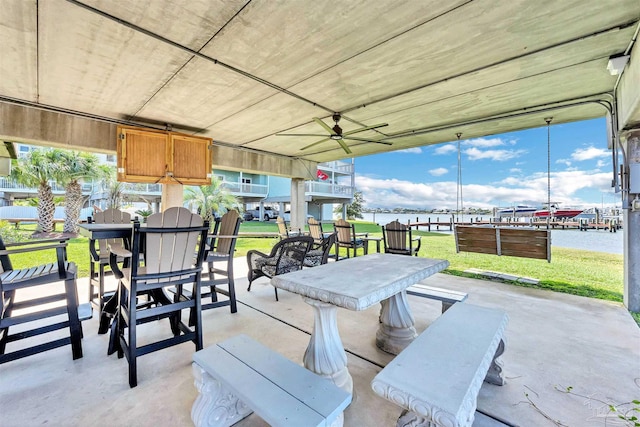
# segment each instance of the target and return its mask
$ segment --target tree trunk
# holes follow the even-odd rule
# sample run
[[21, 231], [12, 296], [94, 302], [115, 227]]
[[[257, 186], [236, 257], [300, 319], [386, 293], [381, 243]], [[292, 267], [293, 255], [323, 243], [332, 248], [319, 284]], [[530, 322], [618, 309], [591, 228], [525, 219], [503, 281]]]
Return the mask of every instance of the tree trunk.
[[39, 199], [37, 208], [38, 214], [38, 222], [37, 231], [46, 233], [54, 231], [54, 224], [53, 219], [55, 212], [55, 207], [53, 199], [52, 189], [48, 183], [41, 183], [38, 188], [38, 195]]
[[77, 181], [73, 181], [66, 187], [65, 204], [65, 222], [63, 231], [66, 233], [78, 233], [78, 221], [83, 201], [81, 186]]

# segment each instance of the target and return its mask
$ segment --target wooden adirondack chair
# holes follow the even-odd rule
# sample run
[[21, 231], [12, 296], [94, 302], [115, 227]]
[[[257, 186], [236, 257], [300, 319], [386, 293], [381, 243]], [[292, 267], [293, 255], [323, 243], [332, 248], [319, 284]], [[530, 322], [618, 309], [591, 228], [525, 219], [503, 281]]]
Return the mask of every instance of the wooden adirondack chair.
[[[0, 276], [0, 364], [70, 344], [71, 343], [73, 360], [83, 357], [81, 340], [82, 336], [81, 320], [91, 318], [91, 305], [87, 303], [80, 306], [78, 301], [76, 277], [77, 269], [75, 263], [67, 261], [66, 250], [68, 238], [31, 240], [26, 242], [5, 244], [0, 236], [0, 261], [2, 269]], [[56, 262], [14, 270], [9, 255], [31, 253], [45, 250], [56, 251]], [[49, 340], [6, 353], [7, 344], [21, 340], [38, 336], [65, 328], [69, 329], [69, 336]], [[58, 282], [64, 282], [64, 290], [52, 292]], [[20, 294], [32, 294], [35, 287], [39, 288], [34, 297], [26, 298]], [[9, 329], [18, 325], [18, 332], [11, 334]]]
[[356, 235], [355, 229], [355, 225], [348, 222], [342, 219], [340, 219], [334, 223], [334, 229], [337, 234], [336, 245], [336, 259], [340, 260], [339, 252], [340, 248], [346, 248], [347, 255], [346, 258], [350, 258], [350, 251], [353, 250], [353, 256], [356, 257], [358, 249], [362, 249], [365, 256], [368, 252], [367, 243], [365, 239], [369, 234], [365, 233]]
[[411, 228], [407, 225], [403, 224], [396, 220], [382, 227], [384, 247], [385, 253], [389, 253], [407, 255], [413, 255], [417, 256], [421, 243], [420, 237], [412, 237]]
[[[102, 312], [105, 302], [115, 291], [115, 289], [105, 295], [105, 276], [112, 274], [109, 264], [109, 253], [108, 246], [114, 244], [124, 244], [123, 239], [101, 239], [99, 240], [91, 240], [89, 244], [90, 256], [89, 293], [89, 301], [97, 307]], [[110, 208], [103, 211], [96, 212], [93, 217], [88, 217], [89, 223], [108, 224], [131, 224], [131, 216], [129, 213]]]
[[[134, 388], [137, 384], [137, 357], [175, 345], [190, 341], [194, 343], [197, 351], [203, 348], [200, 287], [201, 273], [209, 224], [199, 216], [182, 207], [175, 207], [148, 217], [146, 227], [137, 223], [133, 225], [132, 248], [130, 252], [119, 246], [110, 248], [113, 256], [131, 257], [131, 266], [123, 269], [118, 289], [118, 305], [116, 331], [118, 357], [122, 358], [125, 354], [129, 365], [129, 385]], [[138, 325], [169, 317], [172, 337], [138, 346]], [[194, 310], [195, 316], [193, 329], [181, 320], [181, 312], [185, 309]], [[139, 295], [149, 295], [149, 303], [137, 304]], [[173, 299], [169, 299], [165, 293], [165, 288], [173, 289]], [[188, 285], [193, 291], [188, 294], [182, 291]], [[144, 266], [140, 261], [144, 252]]]

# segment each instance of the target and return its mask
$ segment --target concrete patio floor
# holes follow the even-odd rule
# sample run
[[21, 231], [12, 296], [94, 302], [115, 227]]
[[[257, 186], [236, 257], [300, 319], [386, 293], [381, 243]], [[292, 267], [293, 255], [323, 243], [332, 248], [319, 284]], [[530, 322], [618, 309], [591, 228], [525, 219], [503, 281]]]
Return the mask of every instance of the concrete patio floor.
[[[509, 315], [506, 350], [502, 358], [507, 384], [501, 387], [484, 383], [478, 399], [478, 411], [517, 426], [554, 426], [548, 417], [567, 426], [621, 426], [601, 400], [618, 404], [640, 398], [640, 329], [621, 304], [480, 280], [437, 274], [422, 283], [470, 293], [467, 303], [505, 309]], [[98, 317], [95, 313], [93, 319], [84, 322], [83, 358], [73, 362], [68, 346], [0, 365], [0, 426], [142, 426], [191, 426], [190, 411], [197, 394], [191, 371], [192, 343], [184, 344], [141, 357], [138, 362], [138, 387], [129, 389], [126, 360], [106, 355], [108, 335], [97, 335]], [[235, 260], [239, 306], [237, 314], [230, 314], [228, 306], [203, 312], [204, 342], [207, 346], [243, 332], [301, 365], [313, 325], [312, 311], [298, 295], [279, 290], [280, 302], [275, 301], [273, 288], [266, 279], [258, 279], [247, 293], [246, 264], [243, 257]], [[394, 426], [401, 409], [374, 394], [370, 386], [371, 379], [393, 358], [375, 347], [375, 332], [378, 325], [378, 309], [374, 307], [361, 312], [338, 310], [338, 326], [348, 357], [348, 366], [354, 381], [354, 401], [345, 412], [345, 426]], [[440, 315], [440, 302], [408, 296], [419, 334]], [[139, 330], [139, 337], [165, 334], [169, 329], [167, 320], [144, 325]], [[266, 426], [265, 422], [253, 415], [237, 424], [241, 426]], [[80, 299], [86, 298], [87, 279], [79, 282]], [[557, 390], [572, 386], [574, 392], [590, 398], [567, 394]], [[490, 420], [479, 417], [475, 425], [494, 425]]]

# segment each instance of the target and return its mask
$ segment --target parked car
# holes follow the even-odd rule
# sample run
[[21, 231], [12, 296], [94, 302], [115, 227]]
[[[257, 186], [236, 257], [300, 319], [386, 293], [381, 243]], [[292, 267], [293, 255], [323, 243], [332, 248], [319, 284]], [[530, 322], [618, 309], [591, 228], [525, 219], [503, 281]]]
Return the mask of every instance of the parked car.
[[[263, 220], [268, 221], [272, 219], [276, 219], [279, 215], [279, 211], [270, 207], [266, 206], [264, 209], [264, 214]], [[259, 208], [254, 208], [256, 209], [251, 209], [246, 211], [244, 215], [244, 219], [248, 221], [249, 214], [251, 214], [252, 219], [260, 219], [260, 212]]]
[[246, 211], [245, 213], [244, 211], [243, 217], [244, 221], [252, 221], [254, 219], [253, 214], [251, 211]]

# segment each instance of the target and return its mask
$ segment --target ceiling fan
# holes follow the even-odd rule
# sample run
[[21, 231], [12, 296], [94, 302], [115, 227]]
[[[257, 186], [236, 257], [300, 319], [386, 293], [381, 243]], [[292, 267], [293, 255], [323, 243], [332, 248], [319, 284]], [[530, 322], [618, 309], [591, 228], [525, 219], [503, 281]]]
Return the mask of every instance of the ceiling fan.
[[342, 129], [338, 123], [340, 121], [341, 117], [340, 113], [334, 113], [332, 118], [336, 125], [332, 128], [324, 122], [318, 118], [313, 118], [313, 120], [327, 131], [330, 135], [316, 134], [275, 134], [278, 136], [313, 136], [322, 137], [324, 138], [300, 149], [305, 150], [312, 147], [330, 140], [333, 140], [337, 142], [347, 154], [351, 154], [352, 152], [344, 141], [347, 140], [351, 140], [365, 142], [376, 143], [388, 145], [393, 145], [389, 142], [355, 137], [350, 135], [368, 130], [376, 129], [381, 127], [388, 126], [388, 124], [384, 123], [360, 128], [343, 133]]

